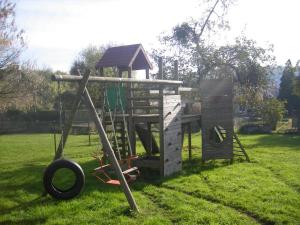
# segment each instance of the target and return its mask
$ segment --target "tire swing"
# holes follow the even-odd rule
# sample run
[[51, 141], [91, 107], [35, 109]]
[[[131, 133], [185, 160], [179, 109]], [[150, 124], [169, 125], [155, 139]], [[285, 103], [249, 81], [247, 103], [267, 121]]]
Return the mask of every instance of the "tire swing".
[[[78, 195], [81, 191], [83, 187], [85, 182], [85, 178], [84, 173], [82, 169], [79, 164], [73, 161], [65, 159], [59, 159], [54, 161], [53, 161], [45, 170], [43, 179], [44, 187], [47, 193], [53, 197], [57, 199], [63, 200], [67, 200], [73, 198]], [[75, 179], [75, 180], [72, 184], [65, 188], [63, 188], [55, 184], [55, 174], [62, 169], [66, 169], [72, 172]], [[70, 176], [65, 176], [64, 175], [63, 180], [64, 180], [66, 184], [69, 177], [70, 180]]]

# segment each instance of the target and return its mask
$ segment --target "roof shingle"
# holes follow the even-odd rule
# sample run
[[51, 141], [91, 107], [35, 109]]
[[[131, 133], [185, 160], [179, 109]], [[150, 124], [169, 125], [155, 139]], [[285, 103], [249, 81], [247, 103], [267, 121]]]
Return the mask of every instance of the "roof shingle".
[[102, 57], [99, 61], [96, 66], [96, 68], [107, 67], [113, 67], [115, 66], [121, 68], [125, 68], [132, 67], [133, 70], [146, 69], [152, 69], [152, 66], [141, 44], [133, 44], [135, 45], [130, 45], [114, 47], [107, 49], [103, 56]]

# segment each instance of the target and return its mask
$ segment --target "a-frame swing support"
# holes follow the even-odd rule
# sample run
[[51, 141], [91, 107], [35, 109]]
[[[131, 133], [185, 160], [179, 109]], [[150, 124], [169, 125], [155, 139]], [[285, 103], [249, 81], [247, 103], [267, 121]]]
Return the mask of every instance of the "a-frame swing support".
[[137, 205], [129, 187], [119, 164], [106, 134], [100, 119], [95, 108], [86, 86], [88, 82], [90, 73], [86, 72], [80, 81], [78, 90], [73, 106], [70, 116], [64, 127], [62, 136], [57, 150], [55, 156], [55, 160], [61, 157], [63, 152], [63, 148], [66, 142], [73, 120], [79, 104], [82, 97], [83, 97], [85, 103], [89, 110], [90, 114], [93, 119], [101, 141], [105, 152], [106, 152], [113, 167], [117, 175], [124, 193], [130, 206], [131, 210], [139, 211]]

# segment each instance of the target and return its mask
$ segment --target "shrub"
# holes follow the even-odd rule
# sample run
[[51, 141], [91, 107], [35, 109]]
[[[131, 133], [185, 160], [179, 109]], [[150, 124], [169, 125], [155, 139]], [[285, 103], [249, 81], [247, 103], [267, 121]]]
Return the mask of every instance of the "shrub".
[[256, 110], [257, 115], [262, 118], [264, 124], [270, 125], [272, 130], [275, 130], [276, 128], [277, 122], [283, 119], [283, 117], [286, 112], [285, 105], [285, 101], [281, 101], [275, 98], [270, 98], [272, 99], [268, 99], [264, 100]]

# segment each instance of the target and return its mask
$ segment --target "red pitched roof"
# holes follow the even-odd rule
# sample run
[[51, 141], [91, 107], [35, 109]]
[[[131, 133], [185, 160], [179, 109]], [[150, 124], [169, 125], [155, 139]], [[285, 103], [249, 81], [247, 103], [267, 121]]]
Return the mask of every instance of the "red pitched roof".
[[133, 70], [146, 69], [152, 69], [152, 66], [141, 44], [133, 44], [135, 45], [130, 45], [114, 47], [107, 49], [103, 56], [102, 57], [99, 61], [96, 66], [96, 68], [107, 67], [112, 67], [117, 66], [115, 67], [123, 68], [132, 67]]

